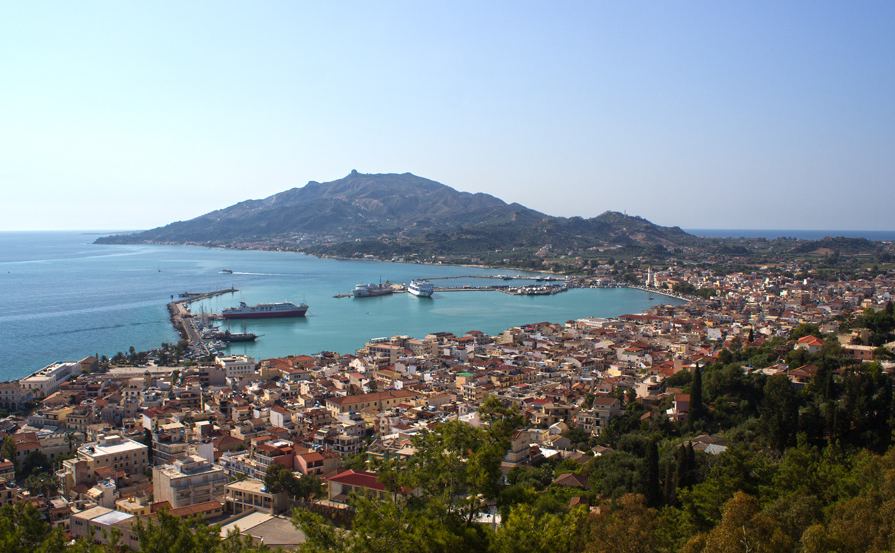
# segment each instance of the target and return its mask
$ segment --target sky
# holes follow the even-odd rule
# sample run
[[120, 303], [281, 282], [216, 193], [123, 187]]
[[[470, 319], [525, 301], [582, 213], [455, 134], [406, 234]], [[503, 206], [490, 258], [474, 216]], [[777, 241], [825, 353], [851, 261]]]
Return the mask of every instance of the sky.
[[354, 169], [365, 173], [411, 172], [466, 191], [484, 192], [554, 215], [591, 217], [611, 209], [686, 228], [895, 229], [895, 1], [803, 2], [414, 1], [336, 2], [263, 1], [49, 2], [0, 2], [0, 229], [143, 229], [185, 219], [250, 198], [259, 198], [308, 182], [338, 179]]

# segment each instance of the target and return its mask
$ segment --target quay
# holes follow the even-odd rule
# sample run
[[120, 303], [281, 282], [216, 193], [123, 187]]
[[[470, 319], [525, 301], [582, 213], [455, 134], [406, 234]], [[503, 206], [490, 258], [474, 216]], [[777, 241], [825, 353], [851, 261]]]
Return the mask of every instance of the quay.
[[648, 287], [640, 285], [627, 285], [628, 288], [640, 290], [645, 292], [657, 294], [681, 300], [689, 303], [692, 298], [688, 297], [668, 291], [664, 291], [656, 288]]
[[198, 329], [189, 307], [192, 302], [237, 292], [235, 287], [225, 289], [198, 293], [184, 292], [179, 295], [179, 299], [173, 301], [168, 304], [171, 321], [175, 328], [183, 339], [187, 341], [190, 347], [202, 355], [210, 355], [211, 351]]
[[206, 292], [197, 293], [186, 291], [179, 294], [179, 299], [174, 303], [190, 303], [223, 295], [230, 293], [234, 293], [238, 291], [235, 287], [230, 287], [230, 288]]
[[471, 279], [513, 280], [525, 280], [541, 282], [562, 281], [568, 280], [564, 277], [554, 276], [537, 276], [515, 275], [461, 275], [459, 276], [441, 276], [418, 279], [427, 281], [442, 280]]

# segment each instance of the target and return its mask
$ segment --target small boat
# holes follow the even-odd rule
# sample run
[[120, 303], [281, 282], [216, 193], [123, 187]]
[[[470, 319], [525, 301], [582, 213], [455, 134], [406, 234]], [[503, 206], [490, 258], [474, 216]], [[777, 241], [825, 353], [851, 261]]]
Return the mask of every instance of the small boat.
[[233, 333], [228, 330], [218, 334], [215, 337], [228, 343], [235, 342], [254, 342], [258, 336], [255, 333], [245, 332]]
[[233, 270], [225, 268], [226, 269], [221, 269], [220, 273], [225, 274], [233, 274]]

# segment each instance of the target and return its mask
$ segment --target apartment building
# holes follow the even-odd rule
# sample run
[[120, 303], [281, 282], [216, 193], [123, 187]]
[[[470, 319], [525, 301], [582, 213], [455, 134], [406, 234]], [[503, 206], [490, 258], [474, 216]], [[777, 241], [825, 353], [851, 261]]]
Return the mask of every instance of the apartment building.
[[57, 362], [51, 364], [20, 380], [19, 383], [23, 390], [30, 392], [36, 397], [45, 397], [57, 391], [63, 383], [71, 378], [80, 374], [81, 366], [78, 362]]
[[118, 435], [100, 435], [96, 442], [85, 443], [78, 448], [76, 460], [82, 460], [86, 462], [90, 471], [95, 474], [98, 469], [107, 467], [116, 470], [121, 470], [131, 474], [140, 474], [148, 468], [148, 446], [135, 441]]
[[224, 495], [224, 488], [228, 480], [223, 468], [213, 464], [201, 457], [194, 455], [190, 455], [183, 459], [178, 460], [171, 464], [161, 465], [153, 468], [153, 495], [156, 502], [166, 501], [175, 509], [209, 501]]

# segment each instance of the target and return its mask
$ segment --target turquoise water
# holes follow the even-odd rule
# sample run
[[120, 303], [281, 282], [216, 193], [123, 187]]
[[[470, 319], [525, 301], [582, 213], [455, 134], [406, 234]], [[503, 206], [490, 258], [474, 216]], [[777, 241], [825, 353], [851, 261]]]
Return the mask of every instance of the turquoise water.
[[[465, 292], [437, 293], [430, 301], [405, 294], [366, 299], [334, 298], [334, 294], [350, 292], [356, 282], [408, 282], [411, 278], [509, 273], [516, 271], [365, 261], [326, 260], [295, 253], [227, 250], [180, 246], [128, 245], [93, 245], [96, 234], [46, 232], [42, 233], [0, 233], [0, 379], [18, 378], [55, 360], [75, 359], [94, 353], [110, 355], [129, 348], [148, 349], [178, 339], [168, 320], [166, 304], [176, 293], [236, 287], [240, 292], [193, 305], [196, 314], [203, 308], [215, 312], [244, 300], [250, 304], [267, 301], [304, 301], [311, 305], [306, 319], [254, 321], [233, 324], [232, 331], [246, 330], [262, 335], [256, 343], [235, 345], [231, 351], [263, 358], [298, 353], [314, 353], [325, 350], [351, 353], [370, 338], [403, 334], [419, 337], [434, 331], [463, 332], [474, 329], [492, 333], [515, 325], [543, 321], [561, 321], [588, 316], [611, 316], [642, 311], [659, 301], [676, 301], [658, 296], [651, 302], [644, 292], [627, 289], [581, 289], [546, 297], [518, 297], [496, 292]], [[462, 279], [454, 284], [495, 283], [491, 280]], [[235, 271], [232, 275], [219, 273], [224, 267]]]

